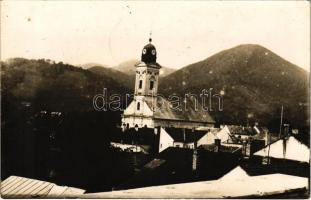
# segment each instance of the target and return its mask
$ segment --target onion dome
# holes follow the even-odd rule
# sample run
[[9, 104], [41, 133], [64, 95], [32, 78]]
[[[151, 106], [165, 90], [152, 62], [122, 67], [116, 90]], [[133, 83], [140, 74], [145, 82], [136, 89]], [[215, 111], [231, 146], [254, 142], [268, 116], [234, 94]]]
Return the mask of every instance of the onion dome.
[[141, 60], [143, 62], [146, 64], [149, 64], [156, 63], [157, 54], [155, 46], [151, 44], [152, 40], [150, 37], [149, 42], [149, 44], [145, 45], [142, 51]]

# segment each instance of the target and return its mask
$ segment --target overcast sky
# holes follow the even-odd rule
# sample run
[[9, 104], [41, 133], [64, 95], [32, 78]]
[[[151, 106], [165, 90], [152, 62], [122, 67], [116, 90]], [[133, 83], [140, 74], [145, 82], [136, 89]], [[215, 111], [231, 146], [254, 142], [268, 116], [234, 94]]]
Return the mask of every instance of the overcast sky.
[[158, 61], [161, 65], [174, 68], [179, 68], [206, 58], [222, 50], [246, 43], [259, 44], [271, 50], [287, 60], [307, 70], [310, 66], [310, 4], [305, 1], [273, 1], [269, 2], [261, 1], [256, 2], [250, 1], [236, 2], [227, 1], [169, 2], [136, 2], [120, 1], [116, 2], [98, 1], [94, 2], [88, 1], [34, 1], [24, 2], [18, 1], [8, 2], [1, 2], [1, 60], [12, 57], [39, 58], [48, 58], [54, 60], [77, 65], [92, 62], [113, 66], [130, 59], [140, 59], [142, 47], [148, 43], [149, 33], [152, 32], [153, 43], [156, 47], [158, 52]]

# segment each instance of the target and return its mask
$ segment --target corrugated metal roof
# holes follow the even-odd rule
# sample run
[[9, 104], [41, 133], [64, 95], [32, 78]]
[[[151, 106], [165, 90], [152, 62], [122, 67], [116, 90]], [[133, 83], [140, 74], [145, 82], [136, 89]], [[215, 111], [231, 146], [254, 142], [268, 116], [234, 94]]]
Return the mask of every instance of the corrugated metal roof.
[[27, 178], [15, 176], [10, 176], [5, 180], [1, 182], [1, 187], [0, 192], [2, 197], [7, 198], [27, 198], [38, 197], [42, 198], [49, 197], [49, 198], [54, 197], [73, 197], [79, 194], [84, 194], [85, 190], [63, 186], [59, 186], [53, 183], [38, 180]]

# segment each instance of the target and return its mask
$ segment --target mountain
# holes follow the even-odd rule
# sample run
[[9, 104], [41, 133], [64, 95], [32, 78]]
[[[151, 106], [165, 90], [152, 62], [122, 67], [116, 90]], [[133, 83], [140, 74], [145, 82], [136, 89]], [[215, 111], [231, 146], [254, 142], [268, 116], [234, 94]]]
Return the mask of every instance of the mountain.
[[170, 68], [166, 67], [162, 67], [160, 70], [160, 76], [161, 78], [167, 76], [172, 73], [176, 71], [175, 69]]
[[135, 76], [126, 74], [113, 68], [109, 68], [98, 66], [94, 66], [88, 69], [88, 70], [94, 73], [95, 74], [106, 77], [110, 77], [117, 82], [121, 83], [124, 87], [130, 89], [130, 90], [134, 88], [135, 78]]
[[213, 111], [209, 111], [219, 123], [240, 124], [246, 124], [247, 122], [259, 122], [259, 124], [271, 127], [274, 131], [278, 130], [280, 119], [281, 106], [284, 105], [284, 121], [290, 123], [293, 128], [309, 126], [308, 105], [309, 99], [309, 76], [307, 72], [301, 68], [289, 62], [262, 46], [250, 44], [245, 44], [218, 53], [204, 60], [187, 66], [163, 78], [160, 83], [159, 92], [167, 96], [171, 94], [176, 94], [183, 95], [188, 92], [196, 94], [200, 94], [203, 89], [208, 89], [213, 88], [212, 94], [223, 93], [223, 111], [217, 111], [218, 99], [212, 98]]
[[93, 97], [98, 94], [103, 94], [103, 88], [107, 88], [108, 94], [124, 94], [131, 91], [118, 81], [114, 80], [112, 77], [104, 74], [99, 75], [87, 70], [67, 64], [50, 62], [50, 61], [42, 59], [38, 60], [30, 60], [22, 58], [14, 58], [1, 63], [1, 79], [2, 108], [11, 105], [17, 107], [22, 105], [32, 105], [33, 109], [59, 111], [77, 111], [94, 110], [93, 105]]
[[[141, 61], [134, 59], [133, 60], [129, 60], [121, 63], [113, 68], [114, 69], [124, 73], [128, 75], [134, 76], [135, 74], [135, 65]], [[161, 66], [163, 67], [160, 70], [160, 77], [164, 77], [170, 74], [176, 70], [171, 68]]]
[[135, 75], [135, 65], [141, 61], [134, 59], [133, 59], [131, 60], [130, 60], [123, 62], [118, 65], [114, 67], [113, 68], [113, 69], [121, 72], [128, 75]]
[[78, 66], [83, 68], [84, 69], [88, 69], [96, 66], [99, 67], [97, 66], [101, 67], [105, 67], [106, 68], [110, 66], [100, 64], [98, 63], [84, 63], [86, 64], [82, 64]]

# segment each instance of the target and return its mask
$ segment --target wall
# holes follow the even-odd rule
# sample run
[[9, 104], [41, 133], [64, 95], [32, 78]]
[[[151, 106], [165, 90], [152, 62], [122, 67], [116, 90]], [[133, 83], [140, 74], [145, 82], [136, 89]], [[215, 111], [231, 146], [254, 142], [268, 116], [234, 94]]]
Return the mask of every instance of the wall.
[[[152, 119], [153, 113], [152, 111], [145, 102], [144, 103], [143, 97], [135, 97], [135, 98], [124, 112], [124, 114], [122, 118], [122, 125], [126, 125], [129, 124], [129, 128], [134, 128], [137, 123], [138, 127], [143, 127], [146, 125], [150, 128], [154, 128], [154, 124]], [[137, 102], [140, 102], [140, 110], [137, 110]]]
[[197, 145], [198, 147], [202, 145], [204, 145], [213, 144], [216, 138], [211, 132], [207, 132], [209, 133], [206, 133], [203, 137], [198, 140]]
[[171, 147], [172, 147], [174, 143], [173, 138], [171, 138], [171, 136], [162, 128], [161, 127], [160, 134], [159, 150], [159, 153], [166, 149], [166, 148]]

